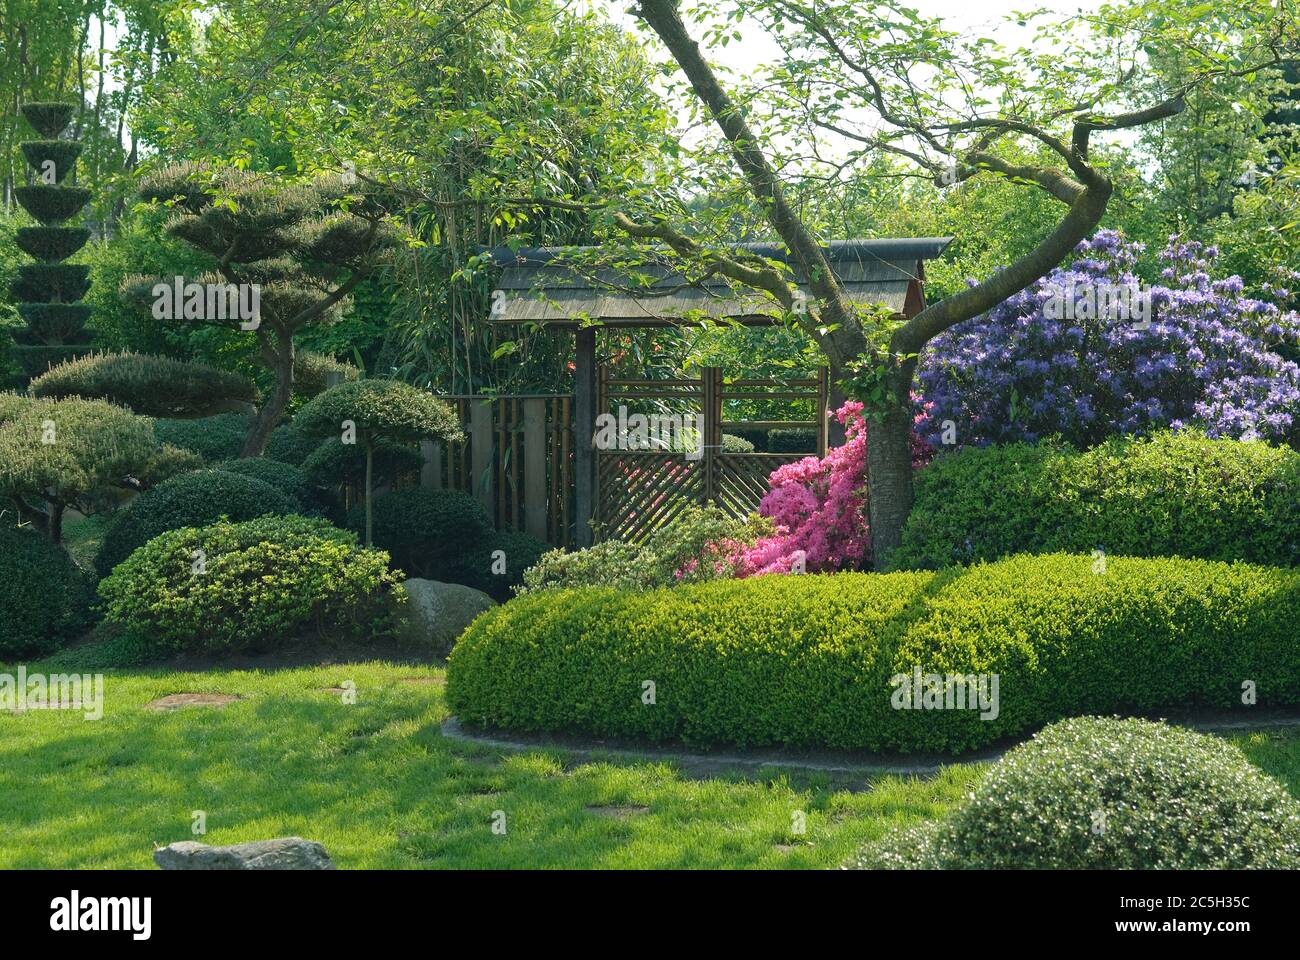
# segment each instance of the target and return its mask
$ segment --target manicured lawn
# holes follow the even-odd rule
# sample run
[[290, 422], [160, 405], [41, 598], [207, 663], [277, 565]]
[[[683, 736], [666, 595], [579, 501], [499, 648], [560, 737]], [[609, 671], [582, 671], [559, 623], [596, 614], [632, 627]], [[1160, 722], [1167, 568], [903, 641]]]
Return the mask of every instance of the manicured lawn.
[[[953, 767], [931, 780], [893, 777], [838, 784], [823, 776], [794, 773], [763, 780], [743, 775], [696, 779], [665, 762], [572, 762], [556, 751], [504, 752], [443, 740], [437, 728], [446, 715], [440, 668], [375, 663], [261, 672], [172, 673], [144, 671], [108, 673], [104, 719], [88, 722], [75, 712], [0, 713], [0, 867], [53, 868], [80, 867], [151, 868], [151, 845], [189, 838], [192, 811], [206, 811], [207, 835], [196, 839], [217, 844], [294, 834], [321, 840], [344, 868], [672, 867], [833, 867], [892, 824], [940, 815], [980, 773], [979, 765]], [[1290, 733], [1238, 737], [1250, 758], [1296, 791], [1300, 788], [1300, 737]], [[163, 695], [186, 691], [227, 693], [244, 698], [221, 708], [191, 707], [172, 712], [147, 711], [143, 705]], [[349, 706], [330, 688], [355, 682], [359, 702]], [[806, 812], [807, 834], [792, 834], [793, 812]], [[492, 833], [493, 812], [506, 814], [506, 834]]]
[[[152, 868], [151, 846], [189, 838], [217, 844], [292, 834], [321, 840], [342, 868], [669, 867], [833, 867], [891, 823], [936, 815], [959, 797], [975, 770], [957, 767], [930, 781], [889, 777], [871, 783], [833, 784], [826, 776], [694, 779], [664, 762], [573, 763], [553, 752], [508, 753], [443, 740], [437, 728], [446, 715], [440, 668], [377, 663], [263, 672], [116, 672], [107, 675], [104, 718], [90, 722], [74, 711], [0, 713], [0, 867], [54, 868], [71, 867]], [[168, 713], [143, 709], [157, 697], [184, 691], [229, 693], [245, 698], [221, 708], [191, 707]], [[355, 682], [359, 701], [349, 706], [327, 688]], [[206, 811], [207, 836], [191, 837], [191, 813]], [[492, 833], [493, 811], [506, 811], [506, 834]], [[806, 813], [806, 835], [792, 834], [793, 812]]]

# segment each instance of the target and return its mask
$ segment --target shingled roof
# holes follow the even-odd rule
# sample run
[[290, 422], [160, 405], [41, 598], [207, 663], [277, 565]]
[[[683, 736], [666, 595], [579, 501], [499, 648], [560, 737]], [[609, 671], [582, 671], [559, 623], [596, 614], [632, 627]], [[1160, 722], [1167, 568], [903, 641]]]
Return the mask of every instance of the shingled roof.
[[[752, 326], [768, 325], [781, 322], [779, 306], [763, 293], [732, 289], [723, 278], [709, 278], [697, 286], [683, 286], [685, 278], [667, 263], [650, 262], [627, 269], [591, 266], [597, 248], [586, 247], [495, 249], [485, 251], [503, 271], [495, 289], [502, 293], [491, 320], [504, 323], [539, 322], [561, 326], [575, 326], [584, 316], [612, 326], [669, 326], [689, 321], [692, 311]], [[937, 257], [952, 240], [948, 237], [835, 241], [824, 248], [829, 263], [851, 299], [864, 304], [882, 304], [899, 314], [913, 314], [922, 301], [923, 262]], [[736, 249], [792, 264], [793, 260], [781, 244], [741, 244]], [[799, 288], [812, 296], [796, 265], [793, 269]]]

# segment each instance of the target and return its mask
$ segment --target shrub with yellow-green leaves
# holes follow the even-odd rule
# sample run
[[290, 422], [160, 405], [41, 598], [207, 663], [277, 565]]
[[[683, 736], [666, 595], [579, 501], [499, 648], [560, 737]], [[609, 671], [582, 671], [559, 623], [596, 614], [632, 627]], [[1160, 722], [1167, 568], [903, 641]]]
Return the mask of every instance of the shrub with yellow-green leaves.
[[[1110, 558], [1103, 567], [1086, 555], [1016, 556], [1001, 562], [940, 572], [860, 573], [755, 577], [644, 591], [592, 587], [528, 593], [479, 618], [459, 640], [450, 657], [447, 694], [454, 711], [466, 723], [525, 731], [566, 731], [608, 736], [739, 745], [781, 744], [898, 751], [965, 751], [1024, 734], [1055, 720], [1084, 713], [1134, 713], [1200, 707], [1241, 707], [1246, 688], [1261, 706], [1300, 704], [1300, 650], [1293, 627], [1300, 616], [1300, 571], [1192, 560]], [[965, 709], [947, 706], [948, 677], [976, 678], [973, 686], [988, 700]]]

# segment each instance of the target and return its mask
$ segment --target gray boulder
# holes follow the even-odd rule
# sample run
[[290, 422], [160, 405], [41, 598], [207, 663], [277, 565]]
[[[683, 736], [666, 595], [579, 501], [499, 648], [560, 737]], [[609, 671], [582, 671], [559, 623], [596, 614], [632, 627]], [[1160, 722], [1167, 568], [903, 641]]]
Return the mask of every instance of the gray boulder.
[[405, 607], [406, 621], [401, 630], [400, 637], [405, 644], [421, 652], [430, 652], [437, 657], [446, 657], [463, 631], [480, 614], [496, 604], [487, 594], [467, 586], [417, 578], [404, 581], [409, 600]]
[[337, 869], [322, 844], [296, 837], [289, 837], [224, 846], [211, 846], [191, 841], [179, 842], [154, 850], [155, 863], [164, 870], [332, 870]]

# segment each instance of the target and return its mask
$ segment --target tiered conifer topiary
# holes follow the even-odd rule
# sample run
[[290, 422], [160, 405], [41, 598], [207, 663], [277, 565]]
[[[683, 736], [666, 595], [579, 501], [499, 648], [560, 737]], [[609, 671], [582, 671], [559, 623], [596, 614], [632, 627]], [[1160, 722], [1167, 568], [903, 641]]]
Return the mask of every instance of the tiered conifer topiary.
[[89, 266], [64, 263], [88, 242], [89, 230], [67, 224], [90, 200], [90, 190], [67, 184], [82, 148], [79, 142], [60, 138], [69, 123], [76, 105], [65, 103], [31, 102], [22, 106], [22, 113], [42, 139], [21, 143], [22, 152], [35, 173], [35, 181], [14, 191], [18, 202], [41, 226], [19, 228], [15, 234], [18, 247], [39, 262], [21, 266], [13, 290], [26, 328], [15, 331], [13, 356], [28, 379], [40, 375], [52, 365], [81, 355], [89, 351], [90, 334], [84, 329], [93, 309], [81, 301], [90, 287]]

